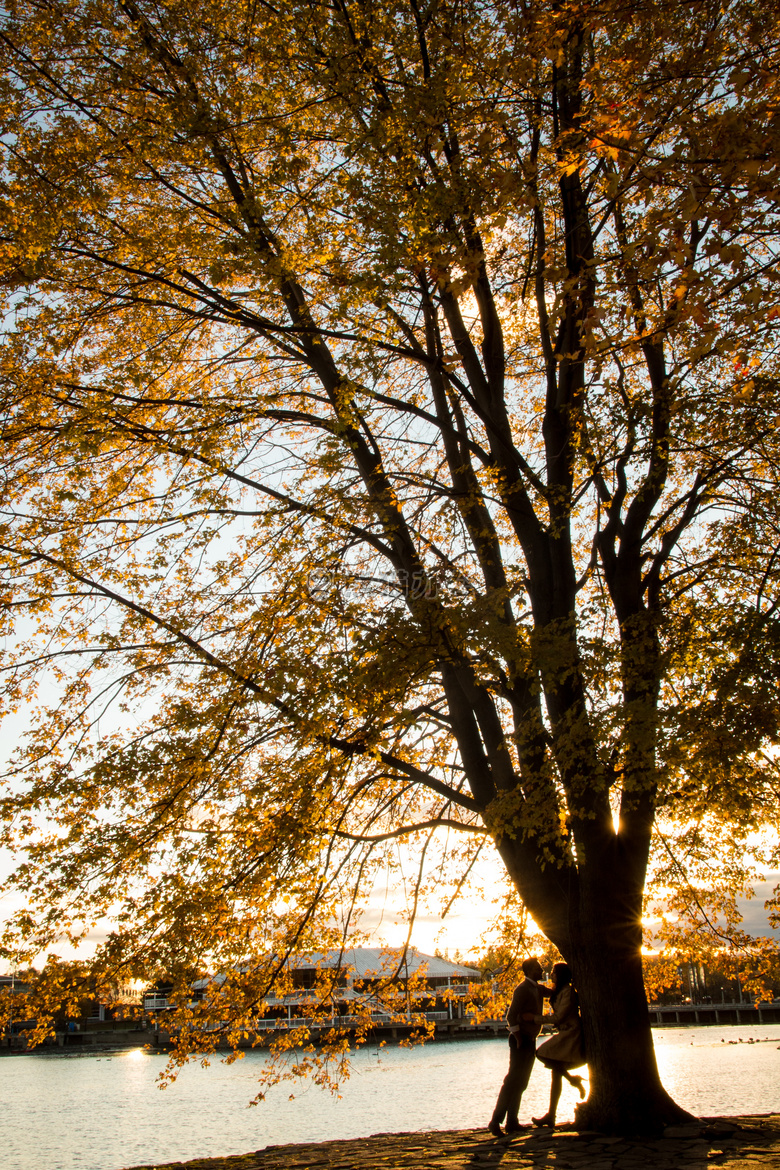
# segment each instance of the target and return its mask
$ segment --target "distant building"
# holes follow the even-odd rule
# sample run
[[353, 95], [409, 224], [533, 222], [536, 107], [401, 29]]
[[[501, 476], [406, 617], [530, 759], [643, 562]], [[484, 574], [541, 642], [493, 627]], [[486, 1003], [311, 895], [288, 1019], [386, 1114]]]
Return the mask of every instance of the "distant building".
[[144, 996], [143, 987], [136, 981], [113, 984], [109, 995], [94, 999], [89, 1001], [86, 1017], [88, 1021], [114, 1021], [122, 1018], [128, 1009], [136, 1009], [141, 1007]]
[[[24, 1041], [21, 1037], [21, 1033], [27, 1028], [34, 1026], [34, 1021], [24, 1017], [23, 1011], [19, 1008], [19, 1014], [14, 1016], [0, 1031], [0, 1048], [15, 1048], [24, 1047]], [[6, 975], [0, 975], [0, 994], [5, 994], [9, 996], [23, 995], [28, 991], [29, 985], [25, 976], [14, 973]]]
[[[421, 980], [415, 994], [415, 1012], [422, 1011], [429, 1020], [462, 1019], [464, 1003], [469, 999], [469, 984], [481, 982], [483, 974], [477, 969], [409, 948], [401, 963], [401, 953], [379, 948], [360, 947], [313, 953], [290, 961], [293, 990], [287, 995], [266, 997], [266, 1014], [256, 1022], [261, 1031], [286, 1025], [287, 1021], [301, 1023], [321, 1006], [315, 987], [322, 973], [337, 970], [341, 972], [332, 982], [330, 998], [334, 1024], [347, 1024], [359, 1008], [363, 1013], [367, 1005], [376, 1024], [390, 1022], [391, 1016], [379, 996], [379, 987], [390, 981], [403, 987], [409, 979]], [[169, 987], [162, 985], [144, 994], [144, 1010], [157, 1013], [171, 1006], [168, 999]], [[224, 980], [224, 975], [196, 980], [192, 985], [194, 1002], [202, 1000], [208, 992]]]

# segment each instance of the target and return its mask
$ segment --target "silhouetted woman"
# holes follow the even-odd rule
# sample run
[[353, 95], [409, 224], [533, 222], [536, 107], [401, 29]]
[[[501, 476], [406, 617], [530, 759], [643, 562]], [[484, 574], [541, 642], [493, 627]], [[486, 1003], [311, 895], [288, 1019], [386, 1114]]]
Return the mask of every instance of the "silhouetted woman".
[[556, 1113], [564, 1078], [578, 1090], [581, 1098], [586, 1096], [582, 1077], [570, 1075], [569, 1070], [585, 1064], [578, 998], [572, 983], [572, 972], [566, 963], [556, 963], [552, 969], [553, 990], [550, 996], [550, 1003], [553, 1009], [552, 1017], [546, 1017], [546, 1022], [552, 1022], [557, 1030], [556, 1034], [539, 1046], [535, 1056], [552, 1071], [549, 1111], [544, 1117], [531, 1119], [536, 1126], [555, 1126]]

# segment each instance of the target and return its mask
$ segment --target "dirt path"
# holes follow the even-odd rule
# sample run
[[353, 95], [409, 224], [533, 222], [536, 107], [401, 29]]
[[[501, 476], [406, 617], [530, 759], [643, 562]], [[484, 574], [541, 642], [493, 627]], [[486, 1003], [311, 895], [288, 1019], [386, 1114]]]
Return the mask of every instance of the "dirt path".
[[543, 1170], [700, 1170], [711, 1165], [730, 1170], [780, 1170], [780, 1114], [762, 1116], [702, 1119], [699, 1124], [668, 1129], [663, 1138], [655, 1140], [623, 1139], [566, 1129], [526, 1131], [511, 1138], [495, 1139], [484, 1130], [475, 1130], [373, 1135], [367, 1138], [309, 1144], [275, 1146], [238, 1156], [156, 1164], [131, 1170], [266, 1170], [476, 1170]]

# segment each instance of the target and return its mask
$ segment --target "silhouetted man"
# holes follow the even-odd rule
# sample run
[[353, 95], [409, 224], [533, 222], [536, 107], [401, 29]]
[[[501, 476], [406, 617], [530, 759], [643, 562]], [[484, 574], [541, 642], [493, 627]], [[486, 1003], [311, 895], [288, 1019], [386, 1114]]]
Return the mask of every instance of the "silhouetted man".
[[549, 988], [538, 983], [543, 973], [539, 960], [534, 957], [523, 961], [522, 966], [524, 981], [516, 987], [506, 1018], [509, 1029], [509, 1069], [504, 1079], [488, 1129], [496, 1137], [503, 1136], [500, 1126], [506, 1116], [506, 1133], [510, 1134], [526, 1128], [519, 1123], [518, 1116], [521, 1097], [528, 1083], [535, 1060], [535, 1041], [542, 1027], [538, 1021], [542, 1014], [544, 997], [550, 994]]

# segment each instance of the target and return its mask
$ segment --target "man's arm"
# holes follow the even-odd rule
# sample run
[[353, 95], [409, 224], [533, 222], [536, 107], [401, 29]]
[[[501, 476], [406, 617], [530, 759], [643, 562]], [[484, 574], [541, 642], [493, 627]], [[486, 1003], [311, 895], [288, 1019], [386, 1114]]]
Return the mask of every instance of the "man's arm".
[[[540, 1023], [544, 1020], [543, 1014], [536, 1014], [536, 1004], [529, 1005], [535, 1010], [524, 1011], [521, 1018], [525, 1021]], [[549, 998], [553, 992], [553, 988], [545, 984], [539, 983], [537, 987], [543, 998]]]
[[535, 1005], [530, 1002], [529, 989], [524, 983], [517, 986], [514, 992], [506, 1017], [510, 1033], [519, 1031], [520, 1020], [527, 1017], [528, 1009]]

